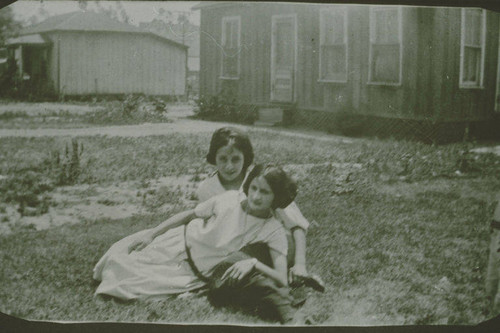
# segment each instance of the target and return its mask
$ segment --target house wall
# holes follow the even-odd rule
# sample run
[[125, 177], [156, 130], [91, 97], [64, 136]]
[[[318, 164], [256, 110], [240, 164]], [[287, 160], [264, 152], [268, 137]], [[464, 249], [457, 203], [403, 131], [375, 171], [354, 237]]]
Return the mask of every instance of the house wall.
[[[299, 5], [263, 3], [201, 8], [201, 46], [200, 95], [215, 95], [223, 89], [232, 90], [242, 103], [262, 104], [270, 103], [271, 31], [272, 14], [297, 14], [298, 42], [298, 53], [296, 79], [296, 103], [298, 110], [306, 111], [341, 112], [392, 118], [448, 121], [481, 120], [490, 117], [494, 107], [498, 48], [498, 14], [489, 11], [487, 15], [487, 34], [484, 89], [459, 89], [460, 51], [460, 34], [461, 12], [459, 8], [402, 7], [402, 81], [400, 86], [373, 85], [368, 83], [369, 64], [369, 6], [348, 6], [348, 83], [319, 83], [319, 16], [320, 8], [327, 5]], [[221, 66], [221, 22], [223, 16], [241, 16], [241, 41], [240, 76], [238, 80], [224, 80], [219, 78]]]
[[186, 74], [186, 50], [167, 43], [158, 38], [143, 34], [132, 34], [101, 32], [56, 32], [49, 35], [53, 43], [50, 60], [50, 75], [58, 88], [59, 92], [68, 95], [91, 94], [117, 94], [140, 93], [151, 95], [181, 95], [185, 94]]
[[476, 121], [490, 118], [494, 110], [498, 59], [499, 17], [498, 13], [487, 11], [486, 22], [485, 66], [483, 88], [477, 89], [465, 89], [459, 87], [460, 63], [460, 47], [461, 13], [460, 8], [439, 8], [434, 10], [434, 29], [431, 37], [435, 61], [432, 61], [431, 79], [430, 84], [432, 88], [432, 98], [435, 118], [447, 121], [462, 120]]

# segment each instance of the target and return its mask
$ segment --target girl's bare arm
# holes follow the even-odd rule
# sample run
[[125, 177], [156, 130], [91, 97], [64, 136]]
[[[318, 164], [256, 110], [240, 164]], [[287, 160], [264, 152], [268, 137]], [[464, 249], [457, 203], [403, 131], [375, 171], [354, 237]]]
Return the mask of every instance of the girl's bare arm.
[[295, 246], [294, 268], [294, 272], [298, 275], [307, 275], [306, 262], [306, 235], [304, 229], [300, 228], [295, 228], [292, 233]]
[[270, 252], [273, 263], [274, 269], [258, 261], [255, 266], [256, 270], [268, 276], [277, 282], [281, 286], [288, 286], [287, 273], [287, 260], [286, 256], [270, 248]]
[[133, 251], [140, 251], [148, 245], [158, 236], [173, 228], [186, 224], [196, 217], [196, 215], [193, 209], [178, 213], [174, 215], [156, 227], [151, 230], [144, 238], [138, 239], [131, 243], [128, 249], [129, 253]]
[[222, 282], [226, 280], [229, 285], [232, 285], [240, 281], [246, 276], [251, 273], [253, 269], [254, 269], [271, 278], [277, 282], [281, 286], [287, 286], [287, 267], [286, 256], [273, 250], [270, 250], [275, 269], [272, 268], [260, 262], [255, 258], [241, 260], [235, 263], [229, 268], [225, 272], [221, 278]]

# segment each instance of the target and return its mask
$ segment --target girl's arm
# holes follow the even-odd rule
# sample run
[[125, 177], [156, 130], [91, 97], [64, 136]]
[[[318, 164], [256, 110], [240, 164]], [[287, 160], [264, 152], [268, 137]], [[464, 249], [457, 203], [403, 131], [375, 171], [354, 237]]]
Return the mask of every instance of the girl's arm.
[[306, 265], [306, 237], [305, 230], [299, 227], [293, 229], [292, 234], [293, 239], [295, 247], [295, 251], [294, 264], [290, 270], [291, 274], [291, 280], [293, 281], [294, 276], [308, 276]]
[[135, 250], [140, 251], [148, 245], [158, 236], [173, 228], [186, 224], [196, 217], [194, 209], [193, 209], [178, 213], [174, 215], [156, 227], [152, 229], [147, 234], [144, 238], [138, 239], [129, 245], [129, 253]]
[[272, 249], [269, 249], [273, 263], [274, 269], [258, 261], [255, 269], [268, 276], [275, 280], [281, 286], [288, 286], [287, 273], [287, 260], [286, 256]]
[[260, 262], [254, 258], [241, 260], [232, 265], [223, 275], [221, 279], [223, 281], [227, 279], [228, 283], [231, 285], [240, 281], [254, 269], [271, 278], [277, 282], [281, 286], [287, 286], [288, 283], [287, 278], [287, 267], [286, 256], [274, 250], [270, 249], [271, 256], [273, 261], [274, 269]]

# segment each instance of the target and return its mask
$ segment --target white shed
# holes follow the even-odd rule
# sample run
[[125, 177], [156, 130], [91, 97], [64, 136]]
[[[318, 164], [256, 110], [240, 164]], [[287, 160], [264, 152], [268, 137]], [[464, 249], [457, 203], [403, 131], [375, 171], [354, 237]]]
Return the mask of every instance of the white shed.
[[19, 68], [23, 77], [35, 80], [48, 80], [59, 94], [70, 95], [113, 94], [184, 95], [186, 86], [187, 64], [187, 46], [134, 26], [114, 20], [103, 14], [81, 11], [52, 17], [34, 26], [25, 28], [17, 38], [8, 40], [7, 44], [17, 59]]

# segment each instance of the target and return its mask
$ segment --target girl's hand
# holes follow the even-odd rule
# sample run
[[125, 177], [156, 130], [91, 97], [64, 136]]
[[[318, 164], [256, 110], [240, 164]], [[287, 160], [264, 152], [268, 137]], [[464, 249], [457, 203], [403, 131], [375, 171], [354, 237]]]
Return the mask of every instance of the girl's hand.
[[295, 280], [297, 282], [302, 278], [308, 277], [308, 273], [306, 268], [305, 265], [299, 264], [295, 264], [289, 271], [288, 280], [289, 284], [293, 284]]
[[229, 268], [225, 272], [222, 277], [221, 280], [225, 282], [230, 286], [234, 286], [250, 273], [255, 267], [257, 263], [257, 259], [251, 258], [252, 259], [247, 259], [239, 261], [234, 264]]
[[129, 245], [128, 249], [128, 253], [130, 253], [133, 251], [140, 251], [150, 244], [154, 239], [152, 235], [148, 234], [149, 235], [146, 235], [141, 238], [137, 239]]

